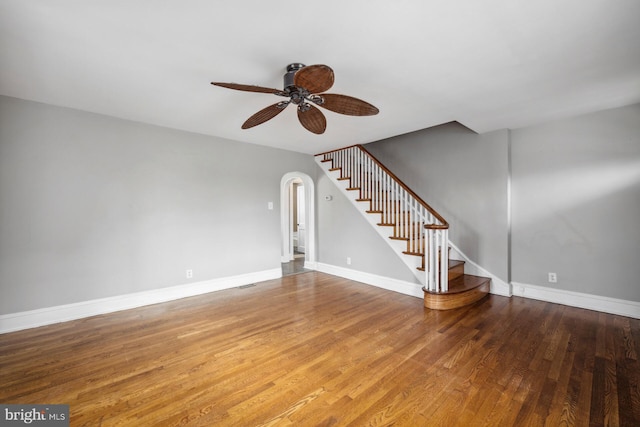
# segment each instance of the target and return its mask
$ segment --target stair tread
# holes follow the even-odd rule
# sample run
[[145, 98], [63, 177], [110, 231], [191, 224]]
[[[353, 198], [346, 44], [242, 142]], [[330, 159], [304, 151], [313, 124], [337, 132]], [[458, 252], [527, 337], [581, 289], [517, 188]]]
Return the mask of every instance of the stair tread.
[[449, 310], [464, 307], [473, 304], [487, 296], [490, 292], [490, 278], [465, 274], [455, 279], [449, 280], [449, 289], [445, 292], [432, 292], [423, 288], [424, 294], [424, 306], [429, 309], [442, 310]]
[[492, 279], [485, 277], [465, 274], [448, 282], [448, 291], [444, 292], [431, 292], [425, 289], [425, 292], [442, 295], [443, 294], [453, 294], [465, 292], [474, 289], [483, 285], [490, 281]]
[[417, 256], [424, 256], [424, 254], [423, 252], [419, 252], [403, 251], [403, 254]]
[[[465, 264], [465, 261], [449, 259], [448, 262], [448, 270], [451, 270], [461, 265]], [[418, 267], [416, 268], [420, 271], [425, 271], [425, 268], [423, 267]]]
[[[426, 238], [423, 234], [422, 236], [414, 236], [411, 238], [407, 237], [395, 236], [390, 236], [389, 238], [393, 240], [412, 241], [418, 241], [420, 240], [425, 242]], [[387, 224], [382, 223], [378, 223], [377, 225], [394, 226], [396, 225], [392, 223], [385, 223]]]

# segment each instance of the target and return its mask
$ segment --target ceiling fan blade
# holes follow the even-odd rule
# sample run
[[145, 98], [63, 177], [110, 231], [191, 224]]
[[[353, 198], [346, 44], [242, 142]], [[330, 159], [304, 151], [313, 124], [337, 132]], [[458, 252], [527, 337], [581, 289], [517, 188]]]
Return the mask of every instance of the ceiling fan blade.
[[264, 93], [277, 94], [275, 95], [287, 96], [282, 90], [252, 85], [248, 85], [232, 83], [211, 82], [212, 85], [243, 91]]
[[379, 114], [378, 108], [360, 99], [344, 95], [336, 94], [323, 94], [319, 96], [325, 101], [317, 104], [327, 109], [340, 114], [355, 116], [367, 116]]
[[248, 129], [261, 124], [273, 118], [279, 114], [288, 106], [289, 102], [287, 101], [285, 102], [280, 102], [267, 107], [259, 111], [247, 119], [242, 126], [242, 129]]
[[309, 104], [299, 104], [297, 112], [298, 118], [303, 127], [304, 127], [311, 132], [317, 134], [323, 134], [326, 128], [326, 119], [323, 113], [318, 109], [314, 107]]
[[332, 69], [325, 65], [310, 65], [302, 68], [295, 73], [294, 78], [294, 86], [301, 87], [307, 89], [311, 93], [318, 93], [325, 92], [333, 86], [334, 80], [334, 73]]

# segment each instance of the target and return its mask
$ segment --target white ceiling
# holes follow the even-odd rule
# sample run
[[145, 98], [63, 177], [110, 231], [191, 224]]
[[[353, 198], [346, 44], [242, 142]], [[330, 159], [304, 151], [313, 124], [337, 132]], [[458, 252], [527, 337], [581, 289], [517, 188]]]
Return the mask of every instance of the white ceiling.
[[[456, 120], [479, 133], [499, 129], [514, 128], [583, 113], [640, 102], [640, 0], [327, 0], [312, 2], [285, 0], [162, 0], [0, 0], [0, 94], [225, 138], [308, 153], [316, 153], [343, 146], [374, 141]], [[380, 115], [368, 117], [348, 117], [324, 110], [328, 123], [325, 135], [313, 135], [301, 127], [292, 106], [267, 123], [245, 131], [239, 126], [255, 112], [283, 98], [268, 94], [241, 92], [209, 85], [212, 80], [280, 88], [287, 63], [328, 64], [337, 76], [332, 92], [358, 97], [379, 107]]]

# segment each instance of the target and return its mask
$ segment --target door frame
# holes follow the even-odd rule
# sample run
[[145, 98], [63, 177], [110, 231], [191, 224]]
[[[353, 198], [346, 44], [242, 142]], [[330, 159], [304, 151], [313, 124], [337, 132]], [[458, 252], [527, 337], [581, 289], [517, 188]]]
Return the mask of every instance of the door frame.
[[290, 191], [291, 185], [295, 179], [301, 179], [305, 196], [305, 221], [306, 227], [304, 235], [306, 246], [304, 267], [310, 269], [315, 269], [316, 260], [315, 249], [315, 191], [313, 181], [309, 175], [301, 172], [288, 172], [282, 177], [280, 189], [281, 207], [281, 262], [288, 262], [294, 259], [294, 252], [292, 242], [292, 230], [290, 224], [290, 218], [293, 207], [291, 202]]

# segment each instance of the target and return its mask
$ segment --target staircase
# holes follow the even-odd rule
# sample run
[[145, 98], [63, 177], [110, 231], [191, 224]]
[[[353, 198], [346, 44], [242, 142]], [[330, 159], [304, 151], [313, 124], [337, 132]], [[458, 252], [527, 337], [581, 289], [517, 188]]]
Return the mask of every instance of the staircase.
[[423, 286], [425, 307], [438, 310], [447, 310], [469, 305], [481, 299], [489, 293], [490, 279], [483, 277], [464, 274], [464, 260], [449, 260], [448, 223], [434, 210], [373, 156], [361, 144], [315, 155], [316, 162], [352, 202], [381, 236], [385, 239], [400, 258], [410, 269]]

